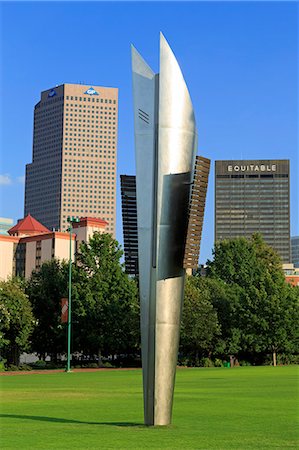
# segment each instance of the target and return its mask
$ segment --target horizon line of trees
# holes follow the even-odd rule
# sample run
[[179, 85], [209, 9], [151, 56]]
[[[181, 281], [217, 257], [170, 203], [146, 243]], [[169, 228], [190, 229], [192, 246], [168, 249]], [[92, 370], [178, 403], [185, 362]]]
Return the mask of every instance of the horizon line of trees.
[[[186, 278], [185, 295], [182, 316], [179, 363], [192, 366], [209, 365], [214, 361], [215, 365], [221, 365], [221, 361], [244, 360], [254, 364], [265, 363], [271, 354], [273, 366], [277, 364], [277, 354], [285, 355], [285, 361], [291, 360], [294, 354], [299, 362], [299, 288], [290, 286], [285, 280], [280, 259], [276, 252], [264, 242], [260, 234], [254, 234], [251, 239], [237, 238], [216, 243], [213, 253], [213, 260], [207, 262], [207, 277], [201, 277], [199, 273]], [[118, 242], [108, 234], [95, 233], [88, 242], [80, 245], [76, 263], [72, 267], [72, 351], [96, 359], [100, 367], [103, 357], [129, 355], [133, 358], [140, 356], [140, 345], [138, 279], [127, 275], [120, 261], [123, 253]], [[61, 323], [61, 298], [68, 296], [68, 262], [53, 260], [43, 264], [38, 272], [33, 272], [29, 280], [15, 279], [0, 282], [0, 348], [2, 357], [7, 360], [7, 365], [18, 365], [21, 352], [36, 352], [42, 361], [49, 355], [54, 363], [61, 354], [65, 354], [67, 346], [67, 325]]]

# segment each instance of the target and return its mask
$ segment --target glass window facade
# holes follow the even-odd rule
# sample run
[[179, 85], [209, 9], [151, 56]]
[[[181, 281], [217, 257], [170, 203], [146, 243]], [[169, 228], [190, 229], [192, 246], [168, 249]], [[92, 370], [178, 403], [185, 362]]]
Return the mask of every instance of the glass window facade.
[[285, 263], [290, 262], [290, 222], [289, 199], [289, 160], [243, 160], [231, 161], [215, 161], [215, 241], [242, 236], [249, 237], [255, 232], [260, 232], [267, 243], [277, 251]]
[[295, 236], [291, 238], [291, 243], [292, 257], [292, 261], [291, 261], [294, 265], [294, 267], [299, 268], [299, 236]]

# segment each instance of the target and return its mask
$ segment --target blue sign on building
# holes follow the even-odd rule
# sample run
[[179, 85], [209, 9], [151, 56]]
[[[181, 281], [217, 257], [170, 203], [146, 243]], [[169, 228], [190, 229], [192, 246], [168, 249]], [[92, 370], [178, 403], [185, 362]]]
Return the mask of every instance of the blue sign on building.
[[54, 89], [50, 89], [52, 90], [48, 93], [48, 98], [51, 97], [55, 96], [56, 95], [57, 95], [56, 91]]
[[86, 91], [84, 92], [85, 94], [92, 95], [99, 95], [99, 93], [92, 87], [91, 87]]

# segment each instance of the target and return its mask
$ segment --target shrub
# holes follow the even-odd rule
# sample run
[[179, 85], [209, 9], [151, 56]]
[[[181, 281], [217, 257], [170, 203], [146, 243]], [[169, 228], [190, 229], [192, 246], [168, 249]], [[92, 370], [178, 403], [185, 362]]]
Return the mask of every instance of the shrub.
[[179, 356], [178, 361], [178, 366], [188, 367], [192, 366], [192, 363], [189, 357], [185, 356]]
[[47, 364], [46, 361], [40, 360], [37, 361], [31, 365], [33, 369], [39, 370], [44, 369], [45, 369]]
[[[74, 367], [81, 368], [79, 367], [84, 368], [99, 368], [98, 364], [94, 362], [86, 362], [86, 363], [79, 365], [78, 365]], [[101, 366], [102, 368], [102, 365]]]
[[218, 358], [216, 358], [214, 362], [214, 366], [217, 367], [222, 367], [223, 365], [222, 360]]
[[249, 361], [241, 360], [240, 362], [239, 360], [239, 365], [242, 366], [251, 366], [251, 363]]
[[213, 362], [210, 358], [205, 357], [200, 360], [199, 365], [201, 367], [214, 367], [214, 363]]
[[104, 362], [103, 365], [104, 368], [115, 368], [115, 366], [114, 366], [109, 362]]
[[24, 363], [20, 365], [19, 368], [20, 371], [31, 371], [32, 369], [33, 368], [29, 365]]
[[10, 365], [7, 367], [7, 371], [19, 371], [19, 367], [15, 365]]

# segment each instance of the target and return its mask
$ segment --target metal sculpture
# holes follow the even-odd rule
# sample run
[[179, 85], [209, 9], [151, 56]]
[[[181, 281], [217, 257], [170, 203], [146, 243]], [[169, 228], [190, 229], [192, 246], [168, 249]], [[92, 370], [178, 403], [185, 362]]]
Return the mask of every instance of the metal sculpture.
[[[145, 425], [169, 425], [171, 420], [174, 386], [179, 340], [180, 323], [184, 289], [185, 268], [197, 266], [209, 162], [207, 159], [201, 158], [202, 169], [195, 171], [195, 163], [197, 147], [197, 131], [191, 99], [177, 61], [162, 33], [160, 39], [160, 74], [155, 74], [133, 46], [132, 53], [135, 133], [138, 242], [141, 318], [143, 382]], [[202, 186], [199, 176], [198, 181], [192, 183], [199, 172], [205, 175]], [[200, 201], [200, 211], [196, 211], [196, 205]]]

